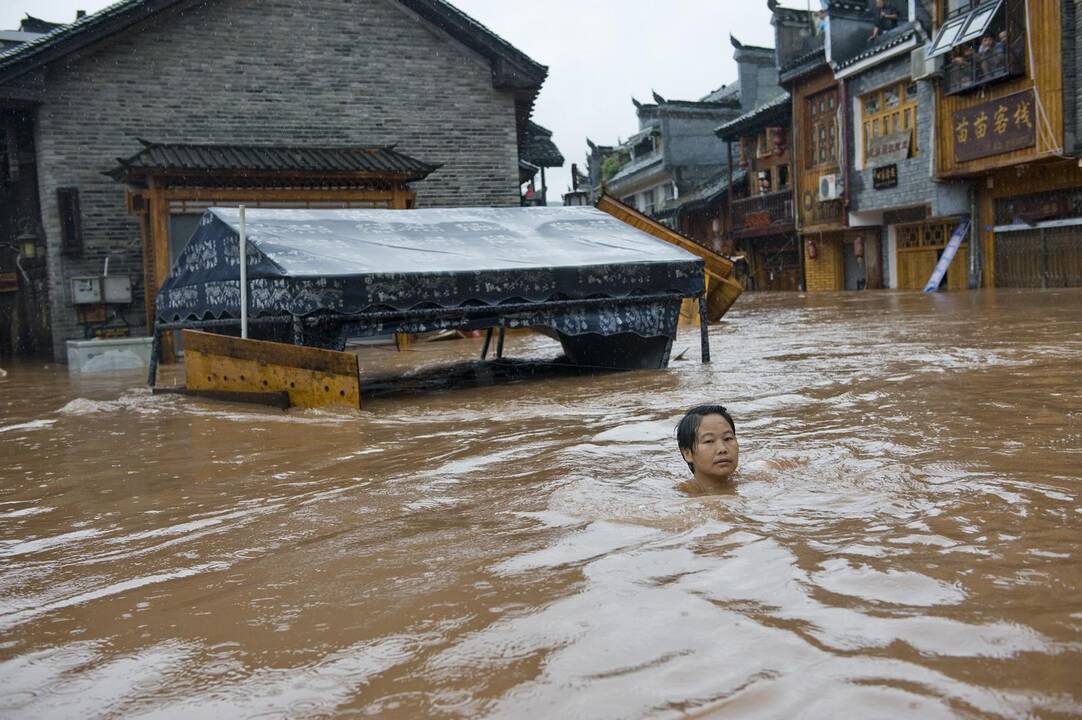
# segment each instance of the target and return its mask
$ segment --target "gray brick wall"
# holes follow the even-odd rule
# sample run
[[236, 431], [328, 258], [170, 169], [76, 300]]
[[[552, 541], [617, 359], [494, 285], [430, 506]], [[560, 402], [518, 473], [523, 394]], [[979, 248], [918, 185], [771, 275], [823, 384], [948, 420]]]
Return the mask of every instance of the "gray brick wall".
[[[127, 34], [92, 53], [48, 70], [46, 102], [38, 111], [36, 129], [43, 221], [48, 243], [54, 354], [63, 359], [65, 338], [82, 336], [69, 300], [68, 277], [101, 272], [105, 257], [110, 256], [110, 271], [143, 277], [138, 222], [126, 214], [123, 186], [100, 174], [115, 165], [115, 159], [139, 151], [138, 137], [156, 141], [316, 144], [396, 144], [401, 152], [445, 166], [426, 181], [415, 185], [420, 206], [517, 206], [517, 145], [513, 96], [493, 89], [489, 63], [389, 0], [217, 0], [159, 20], [139, 32]], [[80, 190], [85, 250], [82, 259], [60, 257], [56, 187], [75, 186]], [[142, 325], [141, 295], [128, 312], [133, 324]]]

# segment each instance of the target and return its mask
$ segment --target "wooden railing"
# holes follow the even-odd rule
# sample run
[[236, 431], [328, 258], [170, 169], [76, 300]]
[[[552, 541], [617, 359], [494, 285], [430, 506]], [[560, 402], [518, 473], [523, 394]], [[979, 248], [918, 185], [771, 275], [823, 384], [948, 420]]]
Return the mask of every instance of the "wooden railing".
[[762, 234], [791, 228], [794, 223], [793, 198], [791, 190], [780, 191], [732, 201], [732, 231], [734, 235]]

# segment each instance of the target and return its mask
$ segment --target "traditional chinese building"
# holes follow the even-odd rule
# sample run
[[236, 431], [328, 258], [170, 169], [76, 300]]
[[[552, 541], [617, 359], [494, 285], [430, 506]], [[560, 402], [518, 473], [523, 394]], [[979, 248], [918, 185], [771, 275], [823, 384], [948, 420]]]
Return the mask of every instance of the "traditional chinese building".
[[[230, 0], [123, 0], [0, 54], [0, 130], [5, 138], [0, 244], [31, 248], [0, 269], [0, 290], [14, 283], [20, 307], [33, 310], [21, 327], [48, 325], [45, 347], [22, 348], [65, 357], [65, 340], [104, 330], [144, 333], [149, 303], [196, 216], [210, 203], [289, 207], [507, 206], [520, 204], [521, 148], [530, 131], [529, 116], [548, 70], [478, 23], [442, 0], [373, 0], [243, 3]], [[106, 271], [112, 278], [113, 299], [95, 294]], [[35, 272], [47, 273], [47, 299], [34, 291]]]
[[727, 142], [732, 163], [743, 177], [731, 176], [732, 191], [728, 203], [727, 235], [730, 240], [728, 250], [745, 261], [736, 265], [743, 271], [745, 288], [753, 290], [800, 290], [804, 285], [801, 247], [795, 225], [791, 143], [792, 102], [788, 94], [784, 94], [718, 129], [719, 136]]
[[937, 100], [935, 174], [942, 180], [972, 180], [976, 193], [974, 211], [979, 242], [974, 250], [974, 265], [981, 270], [985, 287], [1049, 287], [1082, 286], [1082, 177], [1077, 158], [1082, 152], [1082, 104], [1078, 92], [1081, 8], [1071, 0], [982, 0], [937, 0], [934, 4], [934, 34], [927, 47], [927, 72], [937, 79]]
[[[914, 55], [918, 71], [922, 64], [926, 25], [919, 20], [920, 6], [912, 1], [905, 18], [894, 28], [883, 30], [874, 39], [867, 41], [874, 28], [874, 17], [863, 7], [850, 5], [832, 9], [828, 16], [832, 39], [827, 45], [835, 77], [844, 84], [848, 119], [845, 139], [849, 161], [847, 203], [849, 234], [854, 240], [853, 253], [845, 252], [846, 289], [883, 287], [916, 290], [923, 289], [954, 232], [970, 215], [970, 183], [962, 181], [936, 182], [930, 172], [935, 122], [935, 88], [924, 73], [914, 76]], [[970, 288], [968, 243], [964, 243], [941, 286], [956, 289]]]
[[599, 182], [607, 193], [672, 227], [691, 229], [695, 241], [712, 248], [721, 238], [720, 220], [726, 214], [720, 205], [728, 187], [728, 158], [725, 144], [716, 135], [716, 128], [780, 94], [773, 49], [745, 45], [730, 36], [738, 73], [737, 81], [712, 91], [697, 101], [669, 100], [654, 92], [654, 103], [645, 104], [634, 100], [640, 130], [625, 142], [613, 147], [604, 147], [589, 143], [588, 166], [592, 182]]
[[[826, 35], [814, 13], [780, 7], [771, 1], [775, 31], [780, 83], [791, 92], [793, 117], [791, 149], [792, 159], [791, 168], [797, 228], [803, 243], [806, 290], [841, 290], [847, 286], [846, 267], [854, 267], [855, 240], [847, 234], [848, 224], [845, 173], [847, 167], [844, 139], [843, 87], [835, 78], [826, 54]], [[855, 274], [850, 279], [857, 283]]]
[[647, 215], [670, 223], [674, 199], [696, 188], [715, 174], [725, 161], [724, 146], [713, 134], [713, 128], [740, 113], [739, 88], [732, 87], [695, 101], [669, 100], [654, 92], [654, 103], [642, 103], [633, 99], [640, 129], [602, 161], [601, 172], [604, 192]]
[[[565, 161], [562, 155], [552, 139], [552, 131], [530, 120], [527, 125], [525, 135], [520, 145], [519, 159], [520, 163], [520, 185], [526, 186], [522, 196], [522, 204], [532, 206], [547, 206], [547, 189], [546, 169], [554, 167], [562, 167]], [[538, 175], [541, 181], [538, 186]]]

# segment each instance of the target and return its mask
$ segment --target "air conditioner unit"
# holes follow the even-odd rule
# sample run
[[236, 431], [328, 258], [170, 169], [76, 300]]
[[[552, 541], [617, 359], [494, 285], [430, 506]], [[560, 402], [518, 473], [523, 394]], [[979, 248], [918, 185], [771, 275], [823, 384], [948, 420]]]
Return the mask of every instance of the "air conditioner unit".
[[921, 80], [930, 78], [937, 75], [940, 71], [940, 57], [928, 58], [926, 46], [921, 46], [912, 51], [911, 56], [911, 78], [914, 80]]
[[818, 198], [820, 202], [824, 202], [836, 200], [841, 197], [842, 189], [836, 174], [819, 176], [819, 189]]

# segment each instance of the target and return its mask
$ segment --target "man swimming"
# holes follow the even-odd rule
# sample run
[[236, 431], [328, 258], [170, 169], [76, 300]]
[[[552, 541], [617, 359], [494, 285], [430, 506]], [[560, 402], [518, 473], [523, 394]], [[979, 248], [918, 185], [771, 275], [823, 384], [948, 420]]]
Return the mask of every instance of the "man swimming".
[[709, 493], [730, 488], [732, 477], [737, 469], [739, 460], [739, 448], [733, 420], [726, 408], [720, 405], [701, 405], [689, 409], [678, 425], [676, 432], [678, 445], [682, 456], [693, 474], [693, 479], [681, 484], [681, 490], [693, 493]]

